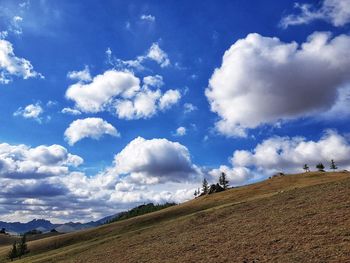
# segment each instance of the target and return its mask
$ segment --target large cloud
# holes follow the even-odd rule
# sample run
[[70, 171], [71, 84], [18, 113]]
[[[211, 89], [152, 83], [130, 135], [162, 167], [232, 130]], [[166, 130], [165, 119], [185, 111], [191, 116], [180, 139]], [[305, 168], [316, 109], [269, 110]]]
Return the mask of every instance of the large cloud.
[[281, 26], [285, 28], [295, 25], [307, 24], [315, 20], [324, 20], [331, 23], [334, 26], [338, 27], [346, 25], [350, 22], [350, 5], [348, 0], [324, 0], [320, 8], [316, 8], [309, 4], [302, 4], [296, 3], [294, 7], [300, 10], [300, 14], [293, 14], [285, 16], [281, 21]]
[[225, 52], [221, 67], [216, 69], [209, 81], [209, 86], [206, 90], [206, 94], [211, 106], [211, 110], [217, 113], [221, 118], [216, 124], [217, 129], [222, 133], [231, 136], [245, 136], [247, 128], [255, 128], [263, 124], [271, 124], [277, 121], [294, 119], [303, 116], [308, 116], [329, 110], [336, 104], [339, 99], [337, 95], [344, 86], [350, 82], [350, 54], [348, 50], [350, 43], [350, 35], [340, 35], [332, 39], [330, 33], [316, 32], [308, 37], [307, 41], [300, 46], [295, 42], [285, 43], [276, 38], [264, 37], [258, 34], [249, 34], [246, 38], [239, 40]]
[[76, 167], [83, 163], [83, 159], [76, 155], [71, 154], [63, 147], [59, 145], [43, 146], [43, 145], [33, 148], [23, 145], [11, 145], [3, 142], [0, 146], [0, 177], [13, 178], [11, 179], [32, 178], [40, 178], [61, 175], [67, 174], [69, 171], [69, 167]]
[[161, 76], [148, 76], [143, 79], [143, 86], [140, 85], [140, 81], [133, 73], [114, 70], [109, 70], [100, 75], [94, 77], [90, 83], [80, 81], [70, 86], [66, 92], [66, 97], [71, 100], [75, 101], [75, 108], [83, 112], [94, 113], [107, 110], [115, 112], [120, 119], [132, 119], [149, 118], [156, 114], [158, 110], [162, 110], [167, 109], [178, 102], [181, 97], [179, 90], [168, 90], [163, 94], [159, 88], [164, 84]]
[[87, 84], [79, 82], [70, 86], [66, 92], [66, 97], [71, 100], [75, 101], [77, 108], [84, 112], [95, 113], [104, 110], [108, 105], [114, 97], [119, 96], [123, 98], [130, 98], [136, 91], [140, 89], [140, 83], [139, 79], [135, 77], [132, 73], [113, 70], [108, 70], [101, 75], [97, 75], [91, 82]]
[[75, 143], [84, 138], [89, 138], [98, 139], [106, 134], [113, 136], [120, 136], [120, 135], [116, 128], [109, 123], [100, 118], [93, 118], [89, 117], [91, 118], [80, 119], [73, 121], [66, 130], [64, 134], [66, 139], [70, 145], [74, 145]]
[[26, 60], [27, 59], [17, 57], [14, 53], [13, 46], [9, 41], [0, 38], [0, 83], [5, 84], [9, 83], [12, 79], [11, 76], [21, 77], [25, 79], [36, 77], [42, 77], [41, 74], [34, 71], [30, 61]]
[[224, 165], [217, 169], [212, 170], [210, 174], [216, 177], [222, 172], [227, 173], [229, 178], [234, 184], [239, 183], [243, 183], [252, 178], [256, 177], [265, 178], [277, 172], [298, 173], [303, 172], [303, 165], [307, 163], [311, 170], [316, 170], [315, 166], [321, 161], [328, 170], [332, 158], [341, 170], [346, 169], [350, 169], [350, 141], [345, 137], [332, 130], [327, 130], [318, 141], [307, 140], [302, 137], [273, 137], [266, 139], [255, 147], [253, 150], [235, 150], [230, 161], [231, 167]]
[[141, 137], [138, 137], [129, 143], [115, 158], [115, 169], [118, 174], [128, 174], [134, 181], [138, 181], [149, 184], [167, 181], [173, 181], [177, 182], [185, 179], [189, 179], [198, 173], [197, 169], [191, 162], [190, 155], [186, 147], [176, 142], [172, 142], [165, 139], [157, 139], [147, 140]]
[[19, 221], [24, 221], [36, 218], [47, 218], [55, 221], [82, 220], [97, 219], [135, 206], [145, 202], [161, 203], [171, 201], [180, 202], [193, 198], [193, 191], [199, 186], [201, 179], [200, 172], [196, 166], [191, 163], [190, 156], [187, 148], [181, 144], [162, 139], [146, 140], [142, 138], [136, 138], [125, 147], [120, 153], [116, 155], [114, 163], [108, 168], [93, 176], [87, 176], [84, 172], [74, 171], [73, 167], [82, 163], [82, 158], [69, 154], [66, 149], [59, 145], [47, 146], [40, 146], [33, 148], [23, 145], [0, 144], [0, 159], [7, 162], [24, 163], [34, 163], [39, 167], [65, 167], [64, 171], [57, 171], [53, 174], [30, 174], [23, 170], [21, 179], [17, 174], [10, 174], [1, 163], [0, 176], [0, 184], [3, 188], [0, 192], [0, 220]]

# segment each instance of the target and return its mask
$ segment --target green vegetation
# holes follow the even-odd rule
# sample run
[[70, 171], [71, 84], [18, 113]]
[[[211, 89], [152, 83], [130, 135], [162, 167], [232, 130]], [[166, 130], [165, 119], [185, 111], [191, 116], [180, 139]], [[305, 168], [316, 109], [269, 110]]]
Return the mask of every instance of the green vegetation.
[[18, 257], [20, 258], [24, 255], [28, 253], [29, 253], [29, 251], [27, 247], [26, 240], [26, 235], [23, 235], [20, 241], [20, 242], [15, 241], [11, 249], [8, 254], [8, 258], [12, 261], [16, 258]]
[[304, 172], [310, 172], [309, 166], [306, 164], [304, 164], [303, 169], [304, 170], [306, 171]]
[[208, 183], [206, 179], [204, 179], [202, 185], [202, 190], [203, 194], [207, 194], [209, 189]]
[[8, 254], [8, 258], [12, 261], [16, 258], [18, 254], [17, 249], [17, 244], [16, 240], [13, 244], [12, 248]]
[[146, 204], [138, 206], [128, 211], [120, 213], [118, 216], [113, 219], [112, 219], [106, 223], [110, 223], [127, 219], [138, 216], [157, 211], [176, 205], [176, 203], [172, 203], [158, 204], [154, 205], [153, 203], [148, 203], [150, 204]]
[[37, 235], [42, 234], [42, 231], [35, 229], [33, 230], [31, 230], [24, 233], [24, 235], [27, 235], [25, 236], [30, 235]]
[[229, 181], [227, 180], [226, 175], [224, 172], [222, 172], [220, 177], [219, 178], [219, 183], [223, 188], [225, 191], [228, 187]]
[[322, 171], [323, 172], [325, 168], [323, 164], [322, 163], [318, 163], [316, 166], [316, 169], [317, 167], [318, 171]]
[[338, 170], [338, 168], [335, 163], [333, 159], [331, 161], [330, 169], [335, 171], [337, 168]]

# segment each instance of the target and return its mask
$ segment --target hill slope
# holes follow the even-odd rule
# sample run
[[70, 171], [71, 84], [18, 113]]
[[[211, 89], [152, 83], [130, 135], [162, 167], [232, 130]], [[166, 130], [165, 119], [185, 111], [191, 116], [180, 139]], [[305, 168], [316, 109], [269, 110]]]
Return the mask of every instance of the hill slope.
[[[203, 197], [153, 213], [92, 229], [29, 242], [30, 254], [25, 258], [15, 262], [161, 262], [346, 262], [350, 257], [350, 173], [311, 173], [285, 176]], [[0, 255], [3, 259], [8, 248], [0, 248]]]

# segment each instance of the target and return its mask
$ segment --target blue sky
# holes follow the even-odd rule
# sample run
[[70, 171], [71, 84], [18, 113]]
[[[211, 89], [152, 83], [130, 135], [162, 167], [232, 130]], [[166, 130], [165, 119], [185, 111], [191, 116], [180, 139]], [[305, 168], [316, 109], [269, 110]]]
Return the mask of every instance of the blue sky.
[[4, 189], [0, 199], [4, 208], [0, 210], [0, 220], [15, 221], [43, 217], [56, 221], [93, 219], [146, 202], [185, 201], [192, 197], [194, 191], [204, 178], [214, 183], [221, 171], [227, 173], [232, 185], [239, 185], [263, 179], [278, 171], [298, 172], [304, 163], [309, 163], [312, 168], [319, 161], [327, 163], [333, 157], [343, 169], [350, 167], [349, 121], [350, 71], [349, 37], [350, 4], [345, 0], [303, 1], [177, 1], [12, 1], [0, 0], [0, 123], [0, 183]]

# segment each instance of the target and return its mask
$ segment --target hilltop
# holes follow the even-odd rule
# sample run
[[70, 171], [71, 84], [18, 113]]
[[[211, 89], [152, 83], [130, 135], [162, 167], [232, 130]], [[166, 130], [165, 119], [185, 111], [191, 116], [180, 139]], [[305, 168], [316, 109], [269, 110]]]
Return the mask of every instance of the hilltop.
[[[193, 200], [152, 213], [90, 229], [29, 242], [30, 255], [16, 262], [165, 262], [316, 262], [346, 262], [350, 257], [350, 198], [350, 173], [346, 172], [327, 173], [323, 172], [312, 172], [308, 173], [280, 176], [255, 184], [230, 189], [226, 191], [197, 198]], [[0, 247], [0, 255], [3, 261], [9, 247]]]

